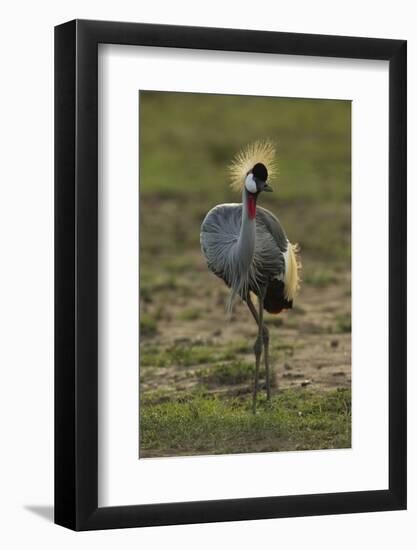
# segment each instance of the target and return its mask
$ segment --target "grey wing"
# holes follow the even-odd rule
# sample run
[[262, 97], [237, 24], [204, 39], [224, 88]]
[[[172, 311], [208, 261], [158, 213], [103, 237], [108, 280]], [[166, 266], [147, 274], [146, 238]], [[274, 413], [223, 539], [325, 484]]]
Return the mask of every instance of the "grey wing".
[[258, 206], [256, 215], [257, 231], [257, 240], [255, 254], [255, 262], [260, 264], [265, 278], [270, 280], [276, 277], [283, 279], [285, 275], [285, 259], [284, 255], [288, 248], [288, 240], [284, 230], [277, 217], [268, 210]]
[[287, 251], [288, 246], [288, 240], [284, 230], [281, 224], [276, 216], [268, 210], [262, 207], [257, 207], [257, 223], [263, 224], [271, 234], [279, 248], [283, 252]]
[[200, 242], [202, 251], [206, 259], [209, 269], [219, 276], [223, 277], [226, 271], [226, 267], [225, 263], [228, 257], [228, 253], [230, 249], [238, 240], [241, 224], [242, 208], [241, 204], [235, 204], [222, 204], [215, 207], [209, 211], [202, 223], [200, 234]]

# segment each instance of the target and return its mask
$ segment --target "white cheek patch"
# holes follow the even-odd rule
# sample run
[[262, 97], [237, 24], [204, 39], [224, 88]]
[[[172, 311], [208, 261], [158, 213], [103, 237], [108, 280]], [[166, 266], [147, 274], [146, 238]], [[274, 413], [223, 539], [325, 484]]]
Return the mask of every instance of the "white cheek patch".
[[247, 190], [248, 191], [252, 193], [256, 193], [257, 191], [257, 186], [252, 174], [250, 174], [252, 173], [248, 174], [245, 180], [245, 187]]

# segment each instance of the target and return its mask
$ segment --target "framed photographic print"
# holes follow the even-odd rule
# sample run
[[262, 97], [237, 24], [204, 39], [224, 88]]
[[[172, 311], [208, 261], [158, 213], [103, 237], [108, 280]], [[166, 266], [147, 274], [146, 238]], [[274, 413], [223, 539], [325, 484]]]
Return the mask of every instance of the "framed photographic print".
[[55, 523], [76, 530], [84, 530], [392, 510], [406, 508], [406, 41], [394, 40], [76, 20], [55, 28], [55, 237], [56, 279], [55, 375]]

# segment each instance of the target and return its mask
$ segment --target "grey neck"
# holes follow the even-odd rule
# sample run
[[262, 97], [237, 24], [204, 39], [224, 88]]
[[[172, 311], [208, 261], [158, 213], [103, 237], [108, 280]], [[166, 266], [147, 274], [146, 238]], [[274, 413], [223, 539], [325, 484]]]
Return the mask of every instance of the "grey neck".
[[251, 266], [255, 251], [256, 231], [256, 219], [250, 219], [248, 215], [247, 198], [248, 193], [244, 187], [242, 197], [242, 219], [239, 237], [237, 244], [237, 257], [239, 261], [241, 272], [247, 272]]

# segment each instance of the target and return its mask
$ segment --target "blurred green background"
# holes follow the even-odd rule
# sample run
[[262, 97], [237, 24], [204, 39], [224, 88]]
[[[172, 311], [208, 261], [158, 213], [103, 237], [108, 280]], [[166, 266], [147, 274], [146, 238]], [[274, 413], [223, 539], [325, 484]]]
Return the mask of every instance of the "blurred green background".
[[[252, 371], [251, 350], [256, 329], [244, 308], [238, 308], [231, 323], [226, 319], [224, 306], [227, 290], [223, 283], [208, 272], [199, 245], [200, 225], [206, 213], [215, 205], [224, 202], [240, 202], [241, 197], [229, 187], [227, 168], [233, 157], [242, 147], [255, 140], [271, 139], [277, 146], [279, 174], [273, 184], [274, 191], [259, 202], [278, 216], [290, 240], [300, 244], [303, 267], [303, 286], [293, 314], [267, 320], [277, 332], [278, 347], [274, 350], [276, 386], [295, 393], [296, 398], [321, 395], [325, 400], [334, 395], [330, 392], [343, 392], [343, 425], [345, 430], [346, 403], [350, 404], [350, 314], [351, 102], [345, 101], [214, 95], [141, 91], [140, 96], [140, 246], [141, 456], [287, 449], [290, 431], [277, 442], [274, 422], [263, 438], [275, 441], [272, 447], [253, 446], [247, 433], [240, 445], [237, 433], [222, 434], [228, 412], [237, 410], [246, 417]], [[205, 410], [208, 405], [213, 423], [217, 417], [219, 434], [216, 443], [207, 444], [198, 430], [205, 424], [195, 420], [193, 410]], [[294, 448], [322, 448], [336, 445], [334, 438], [326, 439], [330, 429], [325, 422], [320, 438], [309, 441], [306, 430], [301, 429]], [[292, 349], [293, 366], [282, 372], [288, 353]], [[341, 446], [350, 444], [350, 433], [345, 433]], [[187, 428], [179, 441], [180, 425]], [[271, 422], [271, 411], [261, 410]], [[276, 399], [283, 399], [283, 393], [276, 391]], [[274, 414], [282, 411], [277, 401]]]

